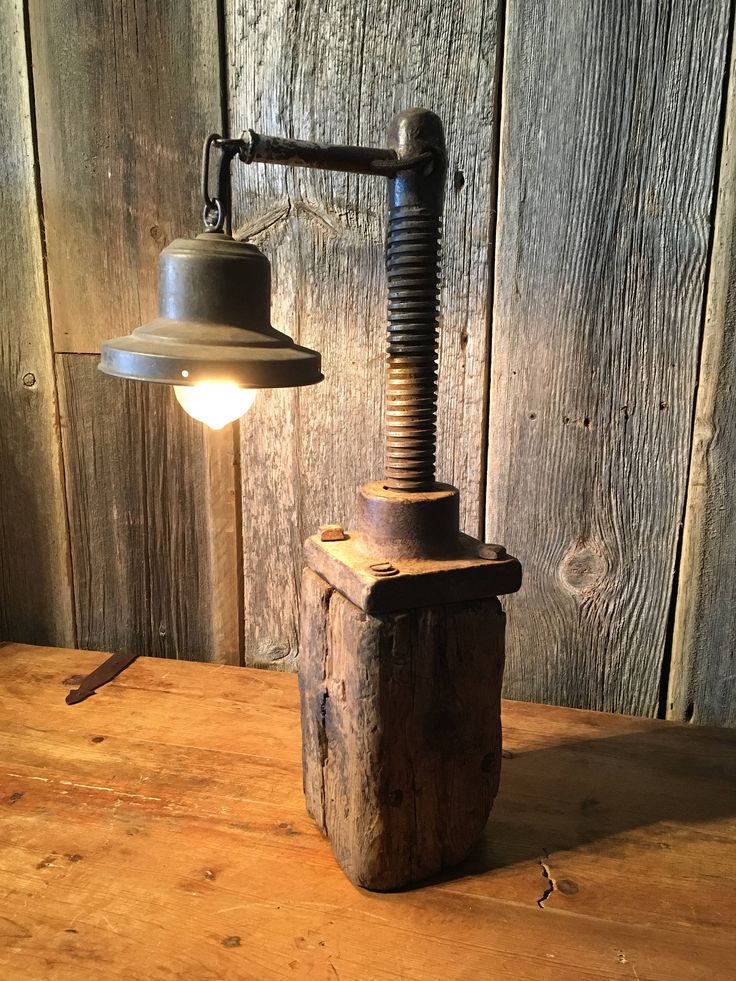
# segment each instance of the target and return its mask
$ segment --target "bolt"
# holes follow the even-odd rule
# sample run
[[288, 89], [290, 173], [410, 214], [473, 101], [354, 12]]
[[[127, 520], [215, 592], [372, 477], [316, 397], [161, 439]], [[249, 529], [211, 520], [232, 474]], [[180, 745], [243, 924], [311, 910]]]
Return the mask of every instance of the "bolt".
[[23, 375], [22, 382], [25, 387], [33, 387], [36, 383], [36, 378], [34, 374], [29, 372]]
[[479, 557], [491, 560], [501, 560], [505, 559], [507, 555], [505, 547], [498, 544], [488, 543], [484, 543], [479, 545], [478, 552]]
[[329, 541], [342, 541], [347, 539], [347, 536], [341, 526], [337, 524], [328, 524], [320, 526], [319, 530], [320, 536], [320, 540], [324, 542]]
[[398, 575], [399, 570], [389, 562], [380, 562], [369, 565], [369, 568], [375, 577], [388, 577]]

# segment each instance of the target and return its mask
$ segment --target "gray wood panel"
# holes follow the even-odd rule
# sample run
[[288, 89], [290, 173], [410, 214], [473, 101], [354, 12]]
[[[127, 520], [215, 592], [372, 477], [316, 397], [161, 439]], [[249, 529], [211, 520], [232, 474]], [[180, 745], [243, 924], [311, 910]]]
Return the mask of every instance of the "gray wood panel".
[[[199, 168], [202, 143], [208, 132], [222, 127], [217, 5], [189, 0], [156, 4], [31, 0], [30, 20], [38, 114], [39, 149], [55, 352], [96, 352], [102, 340], [126, 332], [155, 316], [158, 254], [175, 237], [200, 231]], [[66, 427], [64, 443], [69, 491], [78, 634], [81, 646], [234, 662], [240, 659], [242, 619], [234, 430], [212, 435], [174, 405], [171, 390], [146, 391], [97, 375], [94, 358], [61, 359]]]
[[507, 696], [645, 714], [657, 712], [678, 535], [686, 485], [729, 10], [725, 0], [675, 0], [671, 3], [613, 4], [600, 0], [583, 5], [513, 1], [507, 11], [490, 417], [487, 519], [489, 538], [504, 542], [526, 567], [522, 592], [508, 600]]
[[154, 314], [157, 259], [160, 249], [177, 236], [200, 231], [199, 164], [203, 137], [221, 126], [217, 4], [195, 0], [164, 0], [155, 4], [115, 0], [30, 0], [30, 16], [54, 341], [56, 352], [96, 352], [102, 340], [131, 330]]
[[[482, 518], [485, 377], [487, 358], [487, 287], [493, 193], [497, 20], [496, 4], [381, 2], [356, 7], [354, 0], [256, 2], [226, 5], [231, 131], [247, 128], [298, 138], [383, 145], [391, 115], [401, 108], [422, 104], [438, 112], [446, 123], [450, 163], [445, 239], [439, 438], [439, 478], [461, 487], [463, 528], [477, 534]], [[238, 169], [235, 199], [236, 226], [272, 258], [274, 277], [274, 324], [322, 353], [326, 381], [312, 390], [262, 395], [242, 425], [244, 575], [247, 662], [287, 668], [295, 665], [301, 542], [325, 521], [353, 522], [356, 485], [382, 475], [381, 429], [386, 310], [383, 246], [386, 218], [385, 185], [380, 179], [256, 166]]]
[[736, 69], [732, 60], [720, 176], [698, 392], [674, 631], [667, 711], [668, 717], [707, 724], [736, 725], [736, 390], [733, 383], [736, 372], [736, 106]]
[[136, 652], [149, 655], [238, 663], [238, 647], [233, 651], [212, 595], [217, 593], [222, 557], [211, 532], [207, 435], [202, 425], [181, 412], [170, 387], [107, 378], [97, 370], [97, 356], [64, 354], [57, 357], [68, 492], [79, 647], [93, 649]]
[[56, 388], [45, 290], [40, 221], [38, 213], [32, 123], [22, 3], [11, 0], [0, 7], [0, 133], [4, 134], [0, 166], [0, 324], [0, 566], [0, 638], [31, 643], [72, 646], [75, 642], [68, 539], [57, 412]]

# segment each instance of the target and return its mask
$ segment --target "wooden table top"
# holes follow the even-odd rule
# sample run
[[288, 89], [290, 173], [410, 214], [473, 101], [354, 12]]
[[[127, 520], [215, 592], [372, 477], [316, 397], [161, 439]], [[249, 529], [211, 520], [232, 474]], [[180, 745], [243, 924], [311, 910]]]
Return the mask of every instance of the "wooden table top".
[[5, 644], [0, 649], [0, 976], [5, 981], [71, 979], [188, 979], [322, 979], [326, 981], [592, 979], [732, 979], [736, 977], [736, 733], [513, 702], [504, 703], [505, 754], [501, 790], [483, 842], [469, 862], [443, 881], [402, 893], [372, 895], [349, 884], [305, 812], [302, 798], [297, 685], [293, 675], [143, 657], [95, 696], [74, 707], [64, 705], [69, 675], [86, 673], [103, 660], [101, 654]]

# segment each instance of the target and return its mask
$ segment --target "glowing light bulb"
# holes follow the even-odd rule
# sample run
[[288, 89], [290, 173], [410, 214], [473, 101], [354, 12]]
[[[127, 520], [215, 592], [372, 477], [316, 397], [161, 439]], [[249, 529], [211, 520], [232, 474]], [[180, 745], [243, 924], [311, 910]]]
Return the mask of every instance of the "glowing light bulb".
[[173, 386], [177, 401], [189, 415], [214, 429], [219, 429], [241, 417], [252, 406], [256, 396], [256, 390], [240, 388], [233, 383], [221, 382], [201, 382], [191, 386]]

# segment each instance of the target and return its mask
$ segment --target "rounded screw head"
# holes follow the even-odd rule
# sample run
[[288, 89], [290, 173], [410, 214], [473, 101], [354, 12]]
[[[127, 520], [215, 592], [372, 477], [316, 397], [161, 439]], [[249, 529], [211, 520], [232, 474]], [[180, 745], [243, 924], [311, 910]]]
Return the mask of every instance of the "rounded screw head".
[[321, 541], [342, 541], [347, 539], [347, 536], [341, 526], [337, 524], [329, 524], [320, 526], [319, 531]]
[[25, 387], [31, 387], [35, 386], [36, 382], [36, 378], [34, 374], [30, 372], [23, 374], [22, 382]]
[[504, 560], [507, 556], [505, 547], [501, 545], [492, 543], [484, 543], [479, 546], [478, 551], [479, 557], [491, 560]]
[[399, 570], [389, 562], [380, 562], [369, 565], [369, 568], [373, 575], [377, 577], [386, 577], [398, 575]]

